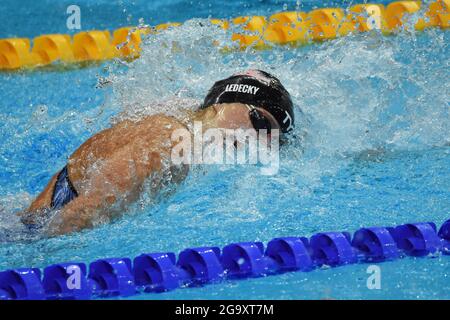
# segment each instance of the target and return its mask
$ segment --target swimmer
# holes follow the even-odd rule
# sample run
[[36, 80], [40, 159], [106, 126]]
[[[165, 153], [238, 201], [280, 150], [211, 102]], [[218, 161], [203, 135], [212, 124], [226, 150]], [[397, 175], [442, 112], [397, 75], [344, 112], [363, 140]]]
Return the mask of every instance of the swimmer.
[[[170, 165], [171, 150], [175, 144], [171, 139], [172, 132], [177, 129], [186, 129], [186, 123], [168, 115], [158, 114], [145, 117], [137, 121], [126, 120], [96, 134], [83, 143], [69, 158], [66, 166], [54, 175], [46, 187], [31, 204], [27, 210], [19, 214], [23, 223], [31, 228], [38, 226], [45, 220], [46, 232], [49, 236], [65, 234], [91, 228], [119, 217], [127, 207], [138, 199], [144, 188], [144, 183], [150, 179], [150, 192], [155, 194], [168, 184], [178, 185], [188, 174], [188, 165]], [[265, 130], [278, 129], [281, 135], [292, 130], [294, 125], [293, 105], [289, 94], [277, 78], [263, 71], [257, 70], [248, 70], [215, 83], [208, 93], [199, 109], [192, 114], [189, 121], [201, 121], [204, 132], [209, 128], [246, 129]]]

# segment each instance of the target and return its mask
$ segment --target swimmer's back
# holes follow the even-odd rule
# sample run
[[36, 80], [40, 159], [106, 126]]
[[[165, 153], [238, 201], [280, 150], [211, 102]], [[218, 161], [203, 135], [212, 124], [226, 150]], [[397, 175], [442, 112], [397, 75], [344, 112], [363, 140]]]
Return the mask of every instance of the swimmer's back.
[[[96, 192], [103, 193], [107, 197], [116, 199], [118, 191], [130, 190], [132, 195], [129, 200], [137, 196], [141, 183], [153, 172], [163, 170], [161, 163], [163, 158], [169, 158], [172, 146], [171, 135], [174, 130], [186, 127], [176, 118], [164, 115], [151, 115], [136, 121], [126, 120], [119, 123], [94, 135], [81, 145], [69, 158], [67, 165], [68, 176], [77, 193], [81, 195]], [[37, 212], [43, 209], [50, 208], [58, 174], [55, 174], [41, 194], [31, 204], [27, 212]], [[183, 172], [175, 179], [182, 180], [187, 172]]]

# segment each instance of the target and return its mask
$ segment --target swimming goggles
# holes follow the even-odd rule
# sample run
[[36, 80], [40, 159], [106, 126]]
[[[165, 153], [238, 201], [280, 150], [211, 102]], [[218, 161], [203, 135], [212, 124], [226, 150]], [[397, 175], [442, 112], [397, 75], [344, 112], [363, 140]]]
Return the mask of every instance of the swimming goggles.
[[246, 105], [249, 110], [249, 115], [251, 122], [253, 126], [256, 131], [263, 130], [263, 129], [267, 130], [267, 134], [271, 133], [272, 126], [269, 120], [264, 114], [258, 110], [255, 106], [246, 104]]

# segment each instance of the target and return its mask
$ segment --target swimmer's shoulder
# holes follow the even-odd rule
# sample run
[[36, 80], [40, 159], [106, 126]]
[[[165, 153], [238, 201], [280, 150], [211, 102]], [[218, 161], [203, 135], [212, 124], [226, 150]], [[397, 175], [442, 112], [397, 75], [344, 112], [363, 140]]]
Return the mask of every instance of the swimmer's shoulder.
[[154, 115], [147, 116], [140, 121], [143, 126], [155, 129], [166, 130], [172, 131], [178, 129], [188, 129], [185, 123], [179, 119], [173, 116], [162, 114], [156, 114]]

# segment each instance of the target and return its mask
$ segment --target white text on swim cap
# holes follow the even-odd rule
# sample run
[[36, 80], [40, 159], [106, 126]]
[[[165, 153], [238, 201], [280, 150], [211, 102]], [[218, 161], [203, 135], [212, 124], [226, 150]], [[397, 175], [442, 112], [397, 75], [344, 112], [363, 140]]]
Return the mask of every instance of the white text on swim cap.
[[256, 87], [256, 86], [241, 84], [230, 84], [226, 86], [225, 91], [226, 92], [238, 92], [247, 93], [255, 95], [258, 91], [261, 88]]
[[286, 131], [289, 131], [293, 129], [292, 122], [292, 118], [288, 112], [286, 111], [285, 110], [285, 114], [286, 116], [284, 120], [283, 119], [283, 124], [287, 124], [285, 123], [289, 122], [288, 127], [287, 126]]

